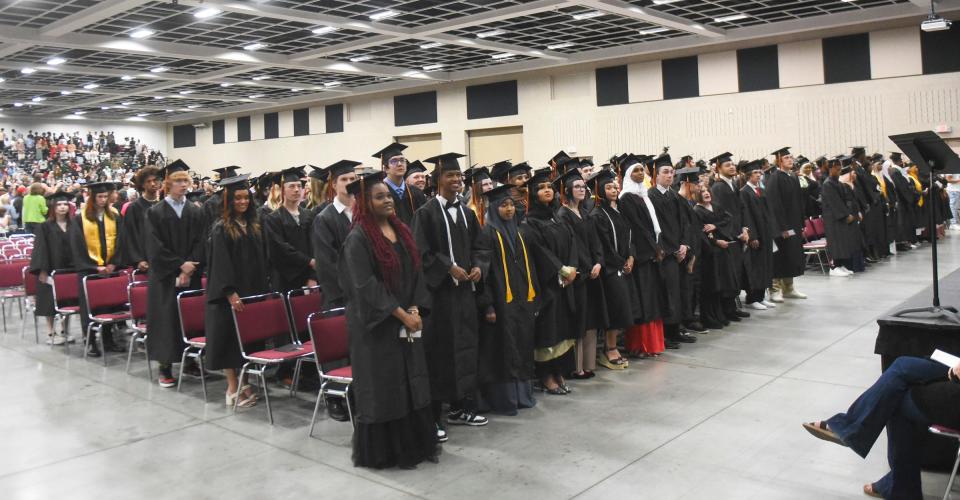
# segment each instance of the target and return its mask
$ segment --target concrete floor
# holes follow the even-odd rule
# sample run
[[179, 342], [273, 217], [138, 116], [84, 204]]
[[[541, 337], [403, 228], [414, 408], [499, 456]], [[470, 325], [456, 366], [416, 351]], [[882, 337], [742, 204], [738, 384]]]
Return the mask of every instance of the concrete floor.
[[[313, 439], [306, 437], [314, 400], [305, 395], [293, 400], [274, 388], [276, 426], [267, 425], [264, 405], [233, 415], [223, 407], [223, 378], [210, 382], [211, 402], [204, 404], [197, 379], [185, 379], [182, 394], [148, 381], [142, 357], [127, 376], [122, 355], [110, 354], [106, 369], [100, 360], [83, 361], [78, 347], [69, 354], [18, 337], [18, 318], [0, 341], [6, 403], [0, 406], [0, 497], [7, 499], [251, 498], [445, 498], [550, 499], [554, 498], [761, 499], [859, 499], [861, 485], [886, 473], [884, 437], [865, 461], [846, 449], [811, 438], [799, 424], [841, 411], [879, 375], [879, 357], [873, 354], [877, 315], [929, 284], [929, 246], [908, 252], [848, 280], [808, 274], [797, 285], [811, 297], [760, 313], [736, 327], [700, 336], [700, 341], [654, 360], [636, 361], [624, 372], [601, 371], [596, 379], [572, 384], [575, 392], [568, 397], [540, 397], [538, 406], [517, 417], [494, 417], [486, 428], [453, 428], [438, 465], [424, 463], [416, 471], [375, 471], [353, 468], [350, 459], [351, 426], [321, 417]], [[960, 235], [952, 233], [942, 245], [941, 269], [944, 274], [960, 267]], [[941, 496], [946, 475], [924, 474], [925, 490], [930, 499]]]

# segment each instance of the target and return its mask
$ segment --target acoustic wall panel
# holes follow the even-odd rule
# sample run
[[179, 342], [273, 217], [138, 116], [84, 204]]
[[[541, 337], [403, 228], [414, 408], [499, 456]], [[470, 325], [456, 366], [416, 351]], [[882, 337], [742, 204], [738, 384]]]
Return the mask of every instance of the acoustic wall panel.
[[698, 64], [699, 95], [713, 95], [735, 93], [739, 91], [738, 78], [737, 55], [736, 51], [727, 51], [698, 55]]
[[293, 111], [293, 135], [297, 136], [310, 135], [310, 108], [303, 108], [301, 109], [297, 109]]
[[185, 125], [173, 126], [173, 147], [176, 148], [192, 147], [196, 146], [196, 130], [192, 124]]
[[518, 115], [517, 80], [506, 81], [482, 85], [467, 86], [466, 90], [467, 104], [467, 119], [475, 119], [504, 116]]
[[344, 131], [344, 104], [336, 104], [334, 105], [328, 105], [324, 107], [326, 128], [324, 133], [338, 133]]
[[612, 67], [600, 68], [595, 69], [597, 106], [604, 106], [625, 104], [629, 103], [628, 69], [626, 65]]
[[251, 117], [249, 116], [237, 117], [237, 138], [238, 142], [243, 142], [251, 140]]
[[225, 120], [214, 120], [212, 123], [212, 128], [213, 144], [221, 144], [225, 143]]
[[436, 91], [432, 91], [413, 94], [394, 96], [394, 118], [395, 126], [402, 126], [433, 123], [437, 123], [437, 95]]
[[662, 72], [664, 95], [664, 99], [676, 99], [694, 97], [699, 96], [698, 57], [696, 56], [669, 59], [662, 60]]
[[664, 95], [663, 87], [662, 66], [660, 60], [629, 64], [628, 66], [628, 76], [629, 102], [641, 102], [662, 100]]
[[823, 39], [824, 79], [826, 84], [867, 80], [871, 79], [870, 44], [870, 38], [868, 33], [826, 38]]
[[326, 129], [325, 106], [317, 106], [309, 108], [309, 118], [310, 134], [321, 134], [325, 133]]
[[788, 43], [778, 45], [778, 54], [779, 80], [781, 88], [795, 87], [813, 85], [819, 85], [824, 83], [824, 70], [822, 40], [818, 39], [805, 41]]
[[920, 29], [916, 26], [871, 32], [869, 38], [871, 77], [874, 79], [914, 75], [919, 75], [923, 72], [921, 55]]
[[779, 69], [779, 53], [777, 45], [764, 46], [737, 50], [737, 65], [739, 92], [759, 91], [780, 88]]
[[921, 32], [922, 70], [924, 74], [933, 74], [960, 71], [960, 25], [960, 20], [954, 20], [955, 26], [950, 30], [935, 32]]
[[285, 110], [279, 112], [279, 137], [284, 138], [293, 136], [293, 110]]
[[276, 111], [272, 113], [265, 113], [263, 117], [264, 139], [274, 139], [279, 137], [279, 115]]

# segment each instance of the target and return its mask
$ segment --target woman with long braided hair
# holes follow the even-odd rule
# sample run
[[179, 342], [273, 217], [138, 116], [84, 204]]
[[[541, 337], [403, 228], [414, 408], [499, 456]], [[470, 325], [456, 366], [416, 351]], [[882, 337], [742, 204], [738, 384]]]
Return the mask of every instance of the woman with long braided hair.
[[429, 298], [424, 285], [419, 253], [410, 230], [396, 215], [395, 204], [382, 172], [362, 176], [347, 187], [355, 197], [352, 229], [344, 243], [341, 265], [341, 281], [348, 303], [347, 312], [353, 380], [351, 388], [356, 406], [353, 442], [353, 465], [380, 469], [392, 467], [411, 469], [424, 460], [437, 461], [437, 438], [432, 411], [426, 360], [420, 336], [422, 325], [420, 312], [426, 308]]

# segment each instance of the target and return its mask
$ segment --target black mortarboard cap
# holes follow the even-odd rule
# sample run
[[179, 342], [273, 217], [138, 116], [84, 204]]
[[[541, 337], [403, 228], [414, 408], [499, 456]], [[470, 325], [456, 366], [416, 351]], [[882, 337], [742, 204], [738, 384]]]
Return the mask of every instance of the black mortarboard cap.
[[902, 153], [900, 152], [891, 152], [889, 155], [889, 159], [894, 162], [902, 160]]
[[654, 167], [658, 168], [662, 166], [672, 166], [672, 163], [670, 155], [665, 153], [653, 159]]
[[374, 183], [382, 182], [385, 177], [385, 173], [381, 171], [375, 171], [370, 173], [366, 173], [358, 176], [357, 180], [354, 181], [347, 185], [347, 192], [356, 196], [360, 194], [363, 189], [367, 186]]
[[513, 186], [509, 184], [502, 184], [482, 194], [487, 199], [490, 204], [493, 204], [503, 199], [510, 197], [512, 190]]
[[89, 183], [86, 187], [90, 190], [91, 194], [95, 194], [104, 192], [113, 191], [117, 189], [117, 184], [113, 182], [97, 182], [95, 183]]
[[595, 164], [592, 159], [586, 158], [580, 158], [580, 165], [581, 167], [586, 166], [594, 166]]
[[862, 146], [854, 146], [852, 147], [851, 148], [851, 155], [855, 156], [861, 154], [865, 154], [866, 152], [866, 148]]
[[298, 166], [285, 169], [281, 171], [278, 177], [279, 184], [284, 184], [292, 182], [300, 182], [305, 177], [304, 166]]
[[544, 167], [533, 172], [533, 175], [529, 178], [525, 184], [528, 188], [533, 187], [535, 188], [537, 184], [544, 182], [548, 182], [553, 172], [550, 167]]
[[394, 142], [377, 152], [372, 155], [372, 157], [379, 158], [382, 160], [387, 160], [393, 157], [402, 155], [402, 153], [408, 146], [398, 143]]
[[748, 174], [756, 170], [762, 170], [762, 166], [763, 164], [762, 160], [752, 160], [754, 161], [749, 161], [739, 166], [739, 170], [743, 173]]
[[409, 176], [412, 174], [422, 172], [426, 172], [426, 168], [420, 160], [416, 160], [408, 165], [407, 170], [405, 176]]
[[567, 157], [560, 160], [556, 163], [558, 171], [561, 173], [569, 172], [568, 171], [580, 168], [582, 164], [581, 160], [578, 158]]
[[237, 175], [237, 171], [241, 167], [232, 165], [230, 166], [213, 169], [213, 171], [218, 173], [221, 180], [232, 177]]
[[446, 153], [426, 159], [424, 161], [435, 165], [433, 173], [436, 175], [444, 171], [449, 171], [453, 170], [460, 171], [460, 165], [458, 159], [463, 157], [466, 155], [450, 152], [452, 153]]
[[558, 191], [563, 191], [566, 185], [575, 181], [583, 177], [577, 169], [569, 169], [563, 174], [559, 176], [554, 180], [554, 184]]
[[354, 172], [356, 167], [363, 163], [350, 160], [341, 160], [328, 166], [327, 170], [330, 180], [334, 180], [341, 175]]
[[505, 160], [494, 163], [490, 168], [490, 174], [492, 179], [498, 182], [502, 183], [506, 182], [510, 168], [512, 164], [509, 160]]
[[307, 165], [312, 170], [308, 173], [308, 177], [324, 181], [326, 181], [328, 177], [328, 170], [325, 168], [317, 167], [313, 165]]
[[522, 162], [511, 166], [508, 170], [508, 175], [515, 175], [519, 172], [530, 172], [532, 169], [527, 162]]
[[629, 168], [634, 165], [642, 162], [641, 157], [631, 154], [630, 154], [623, 158], [619, 164], [620, 169], [624, 172]]
[[687, 167], [676, 171], [675, 175], [677, 180], [680, 182], [690, 182], [695, 183], [699, 182], [700, 169], [696, 167]]
[[51, 203], [56, 203], [62, 201], [71, 201], [76, 198], [75, 194], [70, 193], [60, 190], [45, 196], [45, 198]]
[[568, 154], [561, 150], [561, 151], [556, 154], [551, 158], [550, 163], [552, 163], [559, 166], [561, 164], [566, 160], [570, 158]]
[[195, 202], [200, 201], [205, 194], [205, 190], [196, 190], [189, 192], [185, 195], [188, 201]]
[[796, 162], [798, 165], [802, 165], [806, 163], [809, 163], [810, 161], [809, 159], [802, 155], [801, 155], [796, 158]]
[[875, 153], [871, 156], [870, 160], [873, 162], [880, 162], [884, 160], [883, 155], [879, 153]]
[[[243, 174], [241, 175], [235, 175], [222, 180], [219, 182], [219, 186], [225, 189], [234, 191], [249, 188], [249, 174]], [[267, 176], [271, 174], [263, 174]]]
[[480, 166], [475, 165], [464, 171], [464, 181], [467, 185], [471, 185], [475, 182], [479, 182], [486, 178], [490, 178], [489, 171], [486, 167]]
[[[265, 172], [255, 179], [255, 184], [258, 190], [262, 191], [269, 190], [270, 186], [274, 183], [274, 179], [277, 174], [273, 172]], [[217, 184], [221, 187], [223, 184], [223, 180]]]
[[770, 154], [777, 157], [783, 156], [791, 154], [790, 149], [790, 147], [783, 147], [771, 153]]
[[162, 177], [165, 178], [171, 174], [180, 171], [189, 171], [189, 166], [183, 161], [178, 159], [166, 165], [161, 172]]
[[616, 173], [609, 169], [603, 168], [595, 172], [586, 179], [587, 182], [596, 188], [599, 188], [607, 183], [616, 179]]
[[732, 154], [728, 152], [723, 153], [718, 155], [710, 159], [710, 163], [719, 165], [732, 160]]

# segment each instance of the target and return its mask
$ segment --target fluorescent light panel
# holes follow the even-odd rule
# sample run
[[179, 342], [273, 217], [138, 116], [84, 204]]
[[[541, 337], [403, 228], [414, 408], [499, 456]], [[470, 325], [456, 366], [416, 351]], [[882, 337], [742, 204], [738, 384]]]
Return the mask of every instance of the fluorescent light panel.
[[356, 57], [350, 58], [350, 61], [353, 62], [357, 63], [367, 61], [372, 59], [373, 57], [369, 55], [363, 55]]
[[546, 46], [548, 50], [555, 50], [572, 47], [576, 44], [572, 42], [571, 42], [565, 42], [563, 43]]
[[585, 20], [603, 16], [606, 14], [601, 11], [588, 11], [580, 13], [572, 15], [573, 19], [578, 20]]
[[136, 39], [144, 39], [149, 37], [155, 34], [155, 31], [145, 28], [140, 28], [130, 33], [129, 37]]
[[392, 10], [385, 10], [369, 15], [369, 19], [373, 21], [379, 21], [390, 18], [394, 17], [400, 14], [399, 12]]
[[331, 33], [338, 31], [339, 28], [334, 27], [330, 26], [322, 26], [313, 29], [312, 32], [315, 35], [323, 35]]
[[66, 59], [65, 59], [61, 57], [56, 57], [49, 59], [46, 63], [47, 65], [54, 66], [62, 64], [66, 62]]
[[204, 8], [198, 11], [193, 14], [195, 18], [200, 19], [204, 19], [212, 17], [218, 15], [223, 11], [215, 8], [209, 7], [208, 8]]
[[507, 52], [503, 53], [501, 53], [492, 55], [491, 57], [496, 60], [500, 60], [507, 59], [511, 58], [515, 56], [515, 54]]
[[251, 51], [255, 51], [267, 47], [267, 45], [260, 42], [257, 42], [244, 46], [244, 50]]
[[420, 45], [421, 50], [422, 49], [431, 49], [441, 47], [445, 45], [444, 43], [438, 42], [432, 42], [426, 44]]
[[746, 19], [750, 16], [740, 13], [732, 15], [715, 18], [714, 21], [720, 23]]
[[476, 36], [481, 39], [491, 37], [498, 36], [502, 35], [506, 33], [506, 31], [501, 29], [497, 29], [488, 31], [485, 32], [477, 33]]
[[438, 70], [444, 67], [445, 65], [441, 63], [436, 63], [438, 64], [426, 65], [421, 68], [425, 71], [433, 71]]
[[669, 29], [665, 27], [657, 27], [648, 29], [642, 30], [640, 30], [639, 33], [641, 35], [648, 35], [660, 33], [664, 32], [669, 31]]

